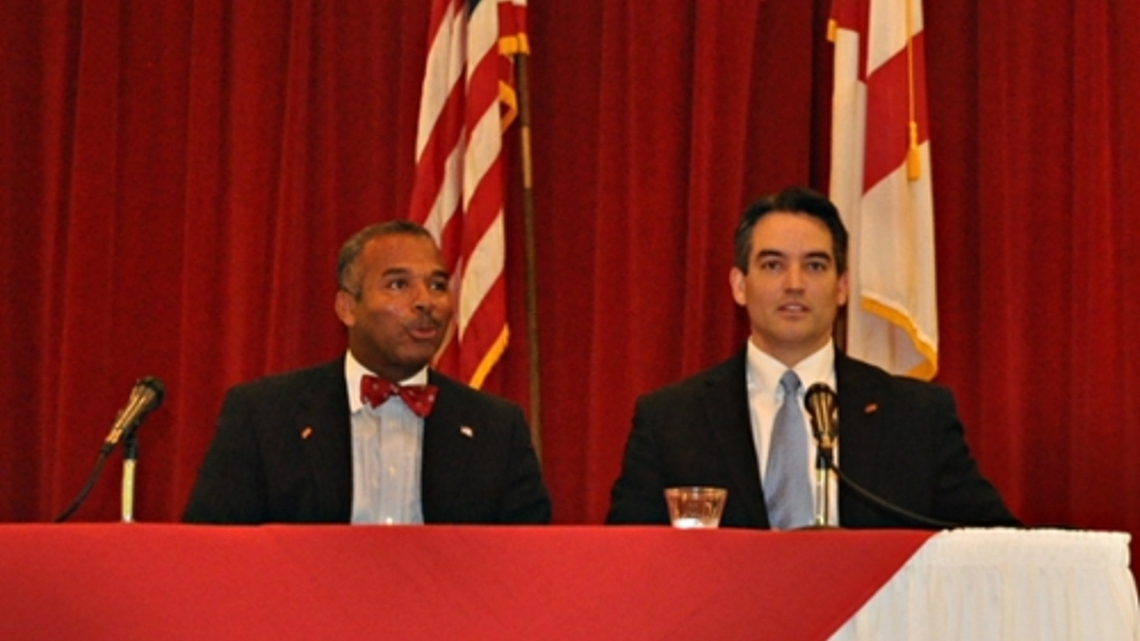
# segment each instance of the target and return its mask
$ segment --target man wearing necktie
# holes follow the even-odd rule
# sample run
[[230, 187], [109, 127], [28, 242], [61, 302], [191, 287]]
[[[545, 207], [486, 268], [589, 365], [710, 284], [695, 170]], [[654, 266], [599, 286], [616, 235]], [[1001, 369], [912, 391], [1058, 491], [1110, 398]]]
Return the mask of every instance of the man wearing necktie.
[[552, 510], [522, 412], [516, 405], [470, 388], [430, 369], [428, 365], [443, 339], [452, 315], [447, 273], [434, 240], [423, 227], [403, 220], [368, 226], [346, 241], [338, 256], [335, 313], [347, 329], [348, 349], [342, 357], [327, 363], [238, 385], [227, 392], [217, 423], [217, 431], [202, 464], [182, 519], [187, 522], [255, 524], [276, 522], [413, 524], [426, 523], [547, 523]]
[[[816, 447], [805, 419], [803, 392], [814, 383], [823, 382], [837, 392], [839, 436], [833, 456], [846, 477], [887, 501], [926, 518], [961, 525], [1017, 525], [992, 485], [982, 477], [966, 446], [950, 392], [941, 386], [894, 375], [838, 352], [831, 336], [838, 311], [847, 301], [847, 233], [833, 204], [820, 194], [804, 188], [790, 188], [756, 202], [744, 211], [735, 234], [735, 254], [729, 282], [734, 301], [747, 310], [751, 332], [745, 347], [720, 365], [638, 398], [620, 475], [613, 485], [607, 523], [669, 523], [662, 490], [674, 486], [716, 486], [728, 489], [721, 526], [790, 529], [812, 525], [816, 487], [813, 478]], [[916, 527], [920, 524], [899, 516], [843, 486], [831, 494], [830, 524], [845, 527]]]

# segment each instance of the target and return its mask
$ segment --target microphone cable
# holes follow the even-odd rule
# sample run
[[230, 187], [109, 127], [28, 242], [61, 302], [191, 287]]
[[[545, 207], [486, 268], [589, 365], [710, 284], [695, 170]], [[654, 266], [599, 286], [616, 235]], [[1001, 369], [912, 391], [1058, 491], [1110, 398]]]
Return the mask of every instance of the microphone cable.
[[93, 487], [108, 456], [115, 446], [112, 444], [104, 444], [100, 449], [95, 465], [88, 477], [85, 484], [79, 493], [63, 512], [53, 519], [53, 523], [61, 523], [71, 516], [78, 508], [85, 499]]
[[950, 529], [964, 527], [963, 524], [949, 522], [920, 515], [889, 502], [857, 484], [841, 471], [839, 467], [832, 462], [829, 456], [827, 462], [829, 470], [834, 471], [841, 482], [861, 497], [892, 514], [922, 526], [937, 529]]

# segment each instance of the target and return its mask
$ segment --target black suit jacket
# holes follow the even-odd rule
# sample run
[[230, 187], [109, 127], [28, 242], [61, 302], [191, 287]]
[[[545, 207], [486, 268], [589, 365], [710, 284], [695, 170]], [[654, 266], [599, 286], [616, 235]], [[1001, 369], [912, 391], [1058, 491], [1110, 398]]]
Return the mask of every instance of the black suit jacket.
[[[309, 523], [348, 523], [351, 515], [353, 476], [350, 417], [343, 357], [336, 361], [235, 386], [227, 393], [217, 423], [217, 431], [202, 464], [182, 520], [189, 522], [232, 523], [300, 522]], [[436, 402], [424, 425], [421, 480], [423, 515], [426, 523], [547, 523], [552, 511], [523, 415], [516, 405], [472, 389], [431, 370], [428, 381], [439, 388]], [[470, 437], [460, 427], [469, 427]]]
[[[854, 482], [885, 499], [917, 514], [957, 524], [982, 525], [1017, 525], [992, 485], [981, 476], [967, 449], [951, 395], [944, 387], [892, 374], [837, 352], [835, 363], [838, 392], [840, 470]], [[769, 528], [752, 434], [745, 376], [746, 353], [743, 349], [727, 361], [704, 372], [641, 397], [637, 402], [621, 473], [613, 487], [607, 523], [669, 523], [662, 492], [666, 487], [696, 485], [717, 486], [729, 489], [721, 526]], [[839, 496], [839, 523], [845, 527], [915, 527], [840, 485]]]

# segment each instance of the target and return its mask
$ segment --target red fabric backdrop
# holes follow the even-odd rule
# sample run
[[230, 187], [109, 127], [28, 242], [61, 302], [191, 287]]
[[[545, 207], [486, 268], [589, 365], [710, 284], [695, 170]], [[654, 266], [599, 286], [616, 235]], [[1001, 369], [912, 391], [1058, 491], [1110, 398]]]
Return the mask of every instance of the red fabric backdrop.
[[[0, 521], [47, 520], [60, 511], [81, 486], [102, 438], [135, 378], [150, 374], [167, 382], [167, 401], [140, 430], [138, 519], [173, 521], [181, 512], [225, 388], [243, 379], [335, 357], [343, 348], [342, 331], [332, 312], [334, 253], [344, 237], [368, 222], [402, 217], [410, 197], [415, 126], [426, 39], [427, 4], [421, 1], [159, 2], [7, 0], [1, 28], [0, 191], [0, 408]], [[729, 298], [730, 234], [739, 209], [754, 197], [793, 182], [825, 187], [831, 50], [824, 37], [828, 0], [752, 0], [664, 4], [532, 0], [530, 14], [545, 469], [559, 523], [598, 522], [603, 517], [636, 395], [724, 359], [744, 341], [746, 323]], [[926, 2], [926, 23], [942, 336], [940, 380], [956, 391], [969, 440], [983, 468], [1025, 521], [1140, 531], [1140, 341], [1140, 232], [1130, 223], [1127, 187], [1140, 181], [1140, 131], [1127, 122], [1140, 108], [1140, 76], [1131, 60], [1140, 47], [1140, 5], [1103, 0]], [[487, 388], [527, 404], [519, 208], [512, 202], [508, 227], [512, 344]], [[116, 457], [76, 520], [112, 520], [118, 513]]]

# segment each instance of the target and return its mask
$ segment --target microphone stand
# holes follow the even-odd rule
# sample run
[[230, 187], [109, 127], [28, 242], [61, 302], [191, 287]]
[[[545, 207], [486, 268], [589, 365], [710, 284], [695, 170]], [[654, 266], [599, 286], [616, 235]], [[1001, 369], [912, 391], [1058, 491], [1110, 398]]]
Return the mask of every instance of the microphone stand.
[[838, 421], [835, 392], [825, 383], [820, 382], [810, 386], [805, 395], [805, 406], [811, 417], [812, 432], [817, 444], [816, 469], [816, 497], [814, 518], [812, 528], [832, 528], [830, 517], [831, 493], [830, 473], [833, 467], [833, 454], [838, 435], [837, 430]]
[[124, 438], [122, 483], [121, 488], [121, 523], [134, 523], [133, 512], [135, 485], [135, 470], [138, 456], [137, 441], [134, 431], [130, 431]]
[[813, 528], [824, 528], [829, 527], [830, 521], [829, 515], [830, 507], [830, 471], [832, 467], [832, 448], [830, 443], [825, 445], [823, 441], [828, 439], [821, 438], [817, 447], [816, 468], [816, 498]]

